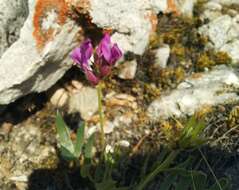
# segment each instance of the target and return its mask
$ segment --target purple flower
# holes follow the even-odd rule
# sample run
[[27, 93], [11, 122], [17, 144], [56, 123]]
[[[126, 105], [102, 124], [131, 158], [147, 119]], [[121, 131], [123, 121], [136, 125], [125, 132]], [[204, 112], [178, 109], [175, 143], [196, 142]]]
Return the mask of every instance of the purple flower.
[[111, 41], [109, 34], [105, 34], [99, 45], [96, 50], [96, 54], [94, 56], [94, 61], [93, 65], [89, 65], [89, 61], [93, 53], [93, 47], [91, 41], [88, 39], [83, 42], [81, 46], [74, 49], [70, 55], [70, 56], [77, 65], [81, 68], [84, 73], [86, 77], [93, 85], [97, 85], [102, 78], [108, 75], [111, 71], [112, 67], [116, 62], [122, 55], [122, 51], [118, 48], [117, 44], [112, 44]]
[[93, 51], [93, 49], [91, 41], [88, 39], [84, 41], [80, 47], [75, 48], [72, 52], [70, 56], [76, 64], [79, 64], [82, 68], [82, 65], [88, 65], [88, 61], [92, 55]]
[[106, 61], [109, 65], [113, 65], [115, 64], [117, 60], [119, 60], [122, 55], [122, 53], [120, 49], [119, 49], [117, 44], [116, 43], [114, 44], [111, 43], [110, 35], [107, 33], [106, 33], [100, 43], [96, 50], [97, 55], [99, 59], [105, 59], [101, 61], [104, 62]]

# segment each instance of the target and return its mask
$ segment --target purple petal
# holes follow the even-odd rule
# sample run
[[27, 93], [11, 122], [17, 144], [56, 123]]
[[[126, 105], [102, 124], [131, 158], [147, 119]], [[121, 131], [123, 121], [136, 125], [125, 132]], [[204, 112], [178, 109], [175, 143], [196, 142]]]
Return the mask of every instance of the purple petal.
[[80, 47], [75, 48], [70, 55], [70, 56], [73, 60], [76, 63], [81, 65], [82, 64], [88, 64], [88, 61], [92, 55], [93, 51], [93, 48], [90, 40], [88, 39], [86, 40], [82, 43]]
[[82, 63], [81, 62], [81, 51], [80, 47], [75, 48], [71, 53], [70, 56], [73, 61], [78, 64]]
[[111, 71], [111, 66], [105, 64], [101, 66], [100, 69], [100, 75], [102, 78], [107, 76], [107, 74], [108, 76]]
[[116, 61], [120, 59], [122, 56], [122, 52], [119, 48], [117, 44], [114, 44], [111, 50], [111, 58], [110, 62], [112, 65], [116, 63]]
[[93, 51], [93, 48], [90, 40], [88, 38], [87, 40], [83, 42], [80, 48], [81, 48], [82, 62], [83, 63], [88, 63], [88, 61], [92, 55]]
[[81, 46], [81, 52], [84, 56], [84, 58], [88, 61], [92, 55], [93, 51], [93, 49], [91, 41], [88, 39], [86, 41], [85, 40]]
[[86, 71], [84, 72], [88, 81], [93, 85], [97, 85], [99, 83], [99, 79], [93, 72], [93, 71], [86, 69], [88, 70], [84, 70]]
[[98, 55], [100, 59], [103, 56], [105, 60], [109, 62], [111, 58], [111, 44], [110, 35], [106, 33], [100, 43], [98, 47], [97, 48], [96, 52]]

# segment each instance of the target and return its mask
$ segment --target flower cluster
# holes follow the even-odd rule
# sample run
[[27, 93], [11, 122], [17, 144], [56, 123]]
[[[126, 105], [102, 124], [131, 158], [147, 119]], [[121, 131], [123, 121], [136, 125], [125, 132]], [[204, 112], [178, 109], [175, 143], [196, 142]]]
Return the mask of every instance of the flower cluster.
[[[84, 73], [86, 77], [93, 85], [97, 85], [101, 79], [108, 75], [111, 71], [112, 67], [115, 65], [116, 61], [120, 59], [122, 55], [121, 51], [116, 43], [112, 44], [111, 42], [110, 35], [106, 33], [103, 38], [100, 42], [95, 51], [94, 50], [91, 42], [90, 39], [86, 39], [81, 45], [81, 46], [74, 49], [70, 55], [73, 60], [81, 69]], [[93, 56], [94, 60], [95, 61], [91, 62], [91, 58]]]

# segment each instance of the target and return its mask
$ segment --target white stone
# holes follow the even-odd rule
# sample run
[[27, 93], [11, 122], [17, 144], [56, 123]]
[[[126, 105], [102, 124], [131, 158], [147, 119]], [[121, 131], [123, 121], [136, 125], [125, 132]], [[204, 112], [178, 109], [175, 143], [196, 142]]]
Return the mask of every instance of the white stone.
[[155, 10], [155, 12], [161, 11], [159, 12], [165, 12], [166, 11], [168, 7], [167, 0], [159, 0], [161, 1], [157, 0], [150, 0], [150, 2], [152, 6], [153, 10]]
[[194, 4], [198, 1], [196, 0], [177, 0], [175, 1], [180, 12], [182, 14], [185, 16], [192, 17], [193, 13]]
[[166, 44], [156, 50], [155, 57], [155, 65], [160, 67], [162, 68], [166, 68], [167, 64], [170, 54], [170, 46]]
[[0, 57], [8, 47], [10, 47], [19, 37], [20, 30], [26, 18], [28, 13], [27, 0], [1, 0], [0, 3], [0, 53]]
[[222, 5], [219, 3], [211, 1], [207, 2], [204, 6], [207, 10], [208, 9], [215, 11], [221, 11], [222, 9]]
[[61, 78], [64, 74], [71, 66], [71, 62], [68, 55], [75, 45], [79, 28], [71, 19], [67, 20], [65, 24], [55, 30], [55, 37], [45, 45], [41, 51], [38, 50], [35, 39], [33, 36], [33, 19], [35, 11], [35, 5], [36, 1], [32, 0], [29, 0], [29, 15], [21, 30], [20, 37], [11, 47], [6, 50], [0, 59], [0, 105], [8, 104], [20, 97], [35, 92], [41, 92], [46, 90], [52, 86], [57, 80]]
[[120, 0], [116, 1], [108, 0], [90, 0], [91, 7], [90, 14], [92, 18], [92, 22], [98, 26], [104, 28], [109, 28], [114, 29], [115, 33], [113, 34], [112, 39], [117, 42], [124, 52], [130, 51], [136, 54], [142, 54], [148, 44], [149, 40], [149, 36], [152, 30], [152, 26], [148, 15], [152, 13], [156, 14], [161, 11], [165, 11], [167, 7], [167, 0], [161, 0], [160, 1], [154, 0]]
[[28, 182], [28, 177], [26, 175], [22, 175], [20, 176], [14, 176], [9, 178], [9, 180], [13, 181], [22, 182]]
[[199, 31], [203, 34], [208, 36], [213, 44], [214, 47], [218, 49], [220, 49], [229, 39], [227, 34], [232, 24], [232, 19], [229, 15], [225, 15], [213, 20], [213, 21], [206, 25], [201, 27]]
[[126, 147], [126, 148], [130, 146], [130, 145], [129, 141], [125, 140], [120, 140], [122, 141], [117, 142], [118, 145], [122, 147]]
[[137, 68], [137, 61], [135, 60], [131, 60], [133, 61], [128, 61], [124, 62], [121, 66], [120, 64], [120, 68], [121, 68], [119, 72], [118, 77], [122, 79], [133, 79], [135, 76]]
[[213, 1], [221, 4], [226, 5], [239, 4], [239, 1], [237, 0], [211, 0]]
[[238, 73], [234, 70], [229, 67], [223, 66], [214, 68], [211, 72], [202, 73], [201, 78], [194, 78], [192, 77], [187, 79], [183, 82], [174, 90], [168, 94], [161, 97], [152, 102], [148, 109], [148, 114], [152, 120], [156, 120], [162, 118], [168, 118], [172, 116], [181, 117], [186, 115], [190, 115], [194, 114], [197, 110], [206, 105], [213, 106], [213, 105], [229, 103], [235, 101], [239, 101], [239, 97], [236, 92], [239, 88], [239, 80]]
[[209, 48], [213, 48], [217, 51], [223, 51], [227, 53], [232, 57], [233, 63], [238, 63], [239, 61], [239, 28], [238, 17], [233, 18], [228, 15], [223, 15], [213, 20], [206, 25], [202, 26], [199, 30], [201, 34], [209, 37], [210, 42], [208, 45]]
[[80, 113], [81, 117], [85, 120], [87, 120], [92, 116], [93, 116], [98, 109], [98, 100], [97, 91], [95, 88], [89, 87], [83, 87], [82, 89], [77, 92], [73, 93], [70, 97], [69, 102], [69, 112], [72, 113]]
[[67, 104], [68, 98], [69, 98], [68, 95], [67, 91], [65, 89], [61, 88], [59, 89], [57, 89], [53, 94], [50, 99], [50, 101], [52, 104], [53, 105], [57, 107], [62, 107]]

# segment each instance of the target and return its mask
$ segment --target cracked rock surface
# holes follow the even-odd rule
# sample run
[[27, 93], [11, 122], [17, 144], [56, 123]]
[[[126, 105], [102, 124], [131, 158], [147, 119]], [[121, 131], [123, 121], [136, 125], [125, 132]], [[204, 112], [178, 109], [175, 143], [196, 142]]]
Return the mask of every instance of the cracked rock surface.
[[187, 115], [192, 115], [198, 110], [204, 106], [211, 106], [219, 104], [223, 104], [233, 102], [235, 102], [239, 100], [237, 93], [239, 86], [239, 82], [238, 73], [232, 69], [228, 67], [224, 66], [220, 66], [207, 73], [200, 74], [199, 76], [193, 76], [187, 79], [183, 82], [178, 85], [177, 89], [173, 90], [168, 94], [161, 97], [152, 102], [148, 109], [148, 114], [152, 120], [156, 120], [160, 118], [168, 118], [172, 116], [181, 117]]

